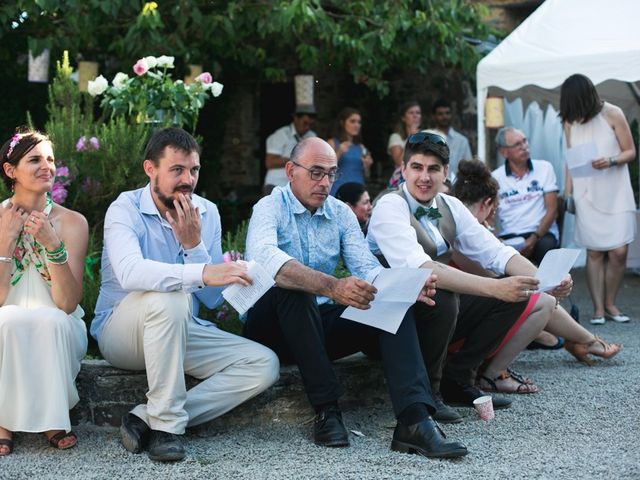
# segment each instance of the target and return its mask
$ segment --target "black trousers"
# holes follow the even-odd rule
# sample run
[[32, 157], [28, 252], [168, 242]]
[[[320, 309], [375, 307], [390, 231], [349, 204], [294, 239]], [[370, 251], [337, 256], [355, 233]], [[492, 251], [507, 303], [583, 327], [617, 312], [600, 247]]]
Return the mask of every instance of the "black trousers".
[[423, 361], [412, 308], [408, 311], [396, 335], [339, 317], [346, 307], [341, 305], [317, 305], [315, 296], [309, 293], [273, 287], [249, 310], [244, 329], [245, 336], [270, 348], [277, 354], [283, 363], [295, 363], [299, 368], [310, 403], [315, 406], [337, 400], [344, 393], [330, 361], [361, 351], [379, 350], [394, 412], [397, 417], [408, 405], [424, 402], [432, 413], [434, 406], [428, 375]]
[[[548, 251], [559, 247], [557, 239], [551, 232], [547, 232], [545, 235], [538, 239], [535, 244], [529, 259], [536, 265], [539, 265], [542, 260]], [[528, 233], [508, 235], [500, 238], [503, 239], [513, 238], [521, 235], [523, 238], [527, 239], [536, 232], [526, 232]]]
[[469, 385], [474, 383], [478, 368], [483, 362], [498, 346], [509, 330], [515, 323], [527, 306], [528, 301], [514, 303], [510, 303], [491, 298], [462, 294], [459, 298], [460, 306], [456, 326], [451, 342], [454, 343], [464, 339], [464, 343], [458, 352], [448, 356], [443, 371], [444, 376], [462, 385]]

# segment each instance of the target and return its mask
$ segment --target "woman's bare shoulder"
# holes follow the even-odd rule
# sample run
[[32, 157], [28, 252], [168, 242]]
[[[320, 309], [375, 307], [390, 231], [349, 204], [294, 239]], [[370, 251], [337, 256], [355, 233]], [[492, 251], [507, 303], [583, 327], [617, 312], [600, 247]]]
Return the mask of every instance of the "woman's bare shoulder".
[[59, 204], [55, 204], [52, 212], [60, 222], [63, 225], [68, 228], [75, 228], [84, 229], [88, 230], [88, 224], [86, 219], [81, 213], [67, 208]]

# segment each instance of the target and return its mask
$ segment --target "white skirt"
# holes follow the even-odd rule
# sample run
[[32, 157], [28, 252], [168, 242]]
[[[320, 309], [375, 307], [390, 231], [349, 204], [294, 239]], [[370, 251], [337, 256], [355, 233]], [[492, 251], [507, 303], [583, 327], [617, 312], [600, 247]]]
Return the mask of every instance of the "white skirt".
[[[80, 370], [80, 362], [86, 353], [87, 345], [86, 326], [80, 317], [81, 309], [70, 315], [55, 307], [46, 305], [53, 303], [50, 296], [43, 298], [43, 293], [48, 294], [48, 286], [33, 267], [29, 267], [16, 287], [12, 287], [6, 302], [0, 309], [0, 426], [11, 431], [40, 432], [51, 430], [71, 430], [69, 411], [79, 400], [75, 379]], [[28, 299], [23, 295], [28, 292]]]

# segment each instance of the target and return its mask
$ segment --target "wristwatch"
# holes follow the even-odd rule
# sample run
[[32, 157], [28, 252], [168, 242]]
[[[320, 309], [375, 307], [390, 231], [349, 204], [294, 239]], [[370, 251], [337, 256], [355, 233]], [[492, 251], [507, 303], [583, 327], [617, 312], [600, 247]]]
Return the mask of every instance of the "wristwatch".
[[618, 164], [618, 160], [617, 157], [613, 156], [614, 157], [609, 157], [609, 166], [612, 167], [617, 165]]

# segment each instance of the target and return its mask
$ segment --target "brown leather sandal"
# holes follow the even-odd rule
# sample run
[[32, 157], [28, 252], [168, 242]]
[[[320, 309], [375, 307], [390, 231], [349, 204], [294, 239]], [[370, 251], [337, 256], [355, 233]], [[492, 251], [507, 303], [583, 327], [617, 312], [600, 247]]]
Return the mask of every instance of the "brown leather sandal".
[[0, 439], [0, 446], [4, 446], [8, 447], [8, 452], [6, 453], [0, 454], [0, 458], [2, 456], [6, 456], [12, 453], [14, 448], [14, 443], [12, 439]]
[[[592, 359], [588, 357], [589, 354], [606, 359], [611, 358], [619, 353], [623, 348], [623, 344], [609, 343], [597, 336], [593, 336], [596, 338], [592, 341], [587, 343], [579, 343], [568, 340], [565, 341], [565, 349], [579, 361], [589, 366], [596, 364]], [[589, 349], [593, 344], [598, 343], [603, 346], [603, 352], [590, 352]]]
[[[78, 438], [76, 434], [72, 431], [66, 432], [63, 430], [54, 435], [48, 439], [49, 444], [53, 447], [57, 449], [63, 450], [71, 448], [77, 445]], [[75, 439], [75, 442], [69, 445], [65, 446], [60, 446], [60, 444], [63, 440], [70, 438]]]

